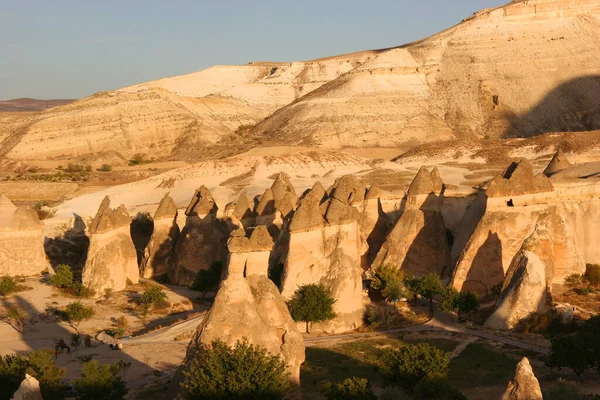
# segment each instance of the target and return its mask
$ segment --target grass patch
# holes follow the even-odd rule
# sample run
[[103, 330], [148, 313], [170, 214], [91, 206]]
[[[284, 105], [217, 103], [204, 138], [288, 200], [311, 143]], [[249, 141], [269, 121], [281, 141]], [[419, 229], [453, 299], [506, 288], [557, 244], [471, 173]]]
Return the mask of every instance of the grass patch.
[[405, 342], [412, 344], [416, 344], [422, 342], [430, 343], [429, 344], [445, 351], [449, 353], [453, 351], [457, 347], [459, 343], [455, 340], [451, 339], [439, 338], [412, 339], [406, 338]]
[[505, 354], [492, 350], [485, 346], [477, 343], [470, 343], [460, 355], [452, 360], [450, 364], [448, 378], [452, 385], [460, 389], [496, 384], [499, 382], [508, 382], [513, 377], [518, 360], [510, 358]]

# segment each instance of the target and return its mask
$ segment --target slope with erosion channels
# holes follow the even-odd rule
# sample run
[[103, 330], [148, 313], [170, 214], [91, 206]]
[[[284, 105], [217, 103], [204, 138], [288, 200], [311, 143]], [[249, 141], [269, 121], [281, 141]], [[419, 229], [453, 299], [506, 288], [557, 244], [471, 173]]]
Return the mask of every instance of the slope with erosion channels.
[[580, 131], [600, 128], [600, 99], [596, 94], [600, 88], [600, 66], [597, 61], [600, 55], [600, 0], [531, 0], [524, 2], [514, 2], [496, 9], [482, 11], [452, 28], [421, 41], [385, 51], [350, 72], [283, 108], [257, 126], [252, 133], [265, 139], [292, 144], [310, 144], [328, 147], [415, 144], [441, 140], [515, 136], [526, 137], [549, 131]]
[[79, 157], [85, 155], [116, 151], [127, 157], [137, 153], [146, 153], [158, 158], [174, 157], [184, 159], [211, 147], [225, 146], [231, 153], [247, 147], [243, 135], [234, 134], [240, 126], [255, 124], [286, 104], [359, 65], [375, 52], [363, 52], [322, 60], [293, 63], [253, 63], [243, 66], [217, 66], [191, 74], [158, 80], [109, 92], [102, 92], [68, 105], [56, 108], [22, 119], [21, 123], [0, 123], [0, 156], [24, 160]]

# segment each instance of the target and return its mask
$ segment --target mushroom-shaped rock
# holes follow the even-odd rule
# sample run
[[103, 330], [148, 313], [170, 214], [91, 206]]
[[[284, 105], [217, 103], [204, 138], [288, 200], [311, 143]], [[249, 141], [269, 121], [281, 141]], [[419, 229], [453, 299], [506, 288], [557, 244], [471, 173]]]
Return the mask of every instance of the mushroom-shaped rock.
[[533, 174], [533, 168], [527, 159], [522, 159], [518, 162], [514, 162], [502, 173], [494, 177], [487, 187], [486, 194], [489, 197], [499, 197], [514, 196], [546, 192], [550, 192], [554, 190], [552, 183], [542, 174]]
[[51, 267], [44, 250], [44, 243], [43, 224], [34, 210], [28, 207], [17, 207], [4, 195], [0, 193], [0, 276], [8, 275], [10, 276], [23, 275], [27, 276], [36, 275]]
[[125, 289], [128, 280], [136, 284], [139, 280], [139, 273], [136, 250], [130, 235], [130, 219], [125, 207], [121, 206], [114, 210], [110, 208], [110, 199], [105, 197], [91, 225], [90, 232], [90, 242], [86, 262], [82, 272], [82, 281], [83, 285], [95, 291], [97, 296], [103, 295], [106, 290], [119, 291]]
[[559, 149], [554, 155], [550, 162], [544, 171], [543, 174], [549, 177], [559, 171], [572, 167], [572, 165], [562, 151]]
[[39, 381], [34, 377], [28, 374], [26, 374], [18, 389], [17, 390], [10, 399], [13, 400], [43, 400], [40, 387]]
[[167, 192], [161, 201], [154, 215], [154, 228], [150, 239], [144, 251], [140, 266], [140, 272], [142, 277], [147, 278], [159, 277], [168, 274], [173, 262], [175, 247], [180, 233], [180, 229], [176, 222], [177, 214], [177, 207], [172, 199]]
[[211, 214], [216, 214], [218, 208], [215, 201], [210, 192], [203, 184], [199, 189], [196, 190], [186, 210], [185, 214], [188, 216], [205, 216]]
[[502, 397], [502, 400], [543, 400], [542, 392], [538, 380], [534, 374], [529, 361], [525, 356], [517, 365], [514, 378], [509, 383]]
[[307, 196], [301, 201], [300, 205], [294, 214], [289, 225], [290, 232], [318, 229], [324, 225], [324, 221], [318, 200], [311, 196]]

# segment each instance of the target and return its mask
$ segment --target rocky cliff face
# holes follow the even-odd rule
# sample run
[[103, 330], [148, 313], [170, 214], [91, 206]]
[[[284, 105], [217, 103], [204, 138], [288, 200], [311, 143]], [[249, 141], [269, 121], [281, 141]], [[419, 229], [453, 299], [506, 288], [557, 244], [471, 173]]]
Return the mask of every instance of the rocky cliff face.
[[128, 280], [134, 284], [139, 282], [139, 272], [136, 251], [130, 235], [130, 226], [131, 220], [125, 207], [121, 206], [116, 209], [110, 209], [110, 200], [107, 195], [101, 204], [96, 215], [89, 228], [90, 240], [86, 262], [82, 272], [82, 281], [83, 285], [95, 291], [97, 296], [103, 295], [106, 290], [117, 291], [125, 289]]
[[46, 270], [52, 269], [44, 251], [44, 244], [43, 225], [35, 211], [28, 207], [16, 207], [4, 194], [0, 194], [0, 276], [37, 275]]
[[176, 222], [177, 214], [177, 207], [172, 199], [167, 192], [161, 201], [154, 215], [154, 227], [152, 235], [145, 249], [140, 268], [140, 275], [145, 278], [152, 278], [167, 275], [173, 264], [173, 260], [175, 248], [180, 232], [180, 230]]
[[422, 167], [417, 174], [409, 188], [405, 204], [405, 209], [384, 242], [372, 265], [375, 268], [382, 265], [393, 265], [410, 275], [420, 276], [430, 273], [442, 274], [444, 272], [448, 275], [450, 264], [450, 251], [444, 221], [441, 214], [441, 205], [443, 201], [444, 186], [437, 168], [429, 169]]
[[506, 390], [502, 397], [502, 400], [542, 400], [543, 396], [537, 379], [534, 374], [529, 361], [525, 356], [517, 366], [513, 380], [509, 382]]
[[329, 198], [319, 205], [318, 195], [305, 197], [292, 217], [289, 226], [289, 245], [284, 264], [284, 270], [281, 287], [284, 298], [291, 298], [299, 286], [317, 283], [325, 285], [331, 292], [336, 301], [333, 308], [337, 315], [335, 319], [323, 324], [315, 325], [313, 329], [322, 329], [329, 332], [340, 332], [354, 329], [362, 324], [363, 305], [362, 292], [362, 275], [361, 260], [367, 249], [366, 238], [361, 234], [359, 221], [360, 213], [353, 205], [364, 201], [366, 188], [352, 177], [346, 177], [339, 180], [329, 191]]
[[188, 285], [192, 283], [197, 272], [202, 269], [208, 269], [212, 263], [225, 260], [225, 242], [227, 229], [222, 220], [217, 218], [218, 207], [208, 189], [203, 184], [194, 194], [185, 212], [186, 222], [177, 242], [173, 264], [169, 274], [169, 278], [171, 282], [182, 285]]
[[214, 340], [221, 340], [232, 347], [237, 341], [246, 339], [252, 344], [264, 347], [272, 354], [281, 356], [287, 365], [293, 382], [298, 389], [292, 397], [299, 398], [300, 366], [305, 359], [303, 339], [291, 317], [284, 299], [277, 288], [267, 276], [269, 255], [273, 242], [265, 227], [260, 226], [253, 229], [251, 234], [248, 238], [243, 229], [234, 231], [228, 241], [229, 256], [226, 271], [226, 277], [222, 282], [213, 305], [200, 325], [188, 348], [182, 369], [186, 368], [202, 346], [210, 345]]

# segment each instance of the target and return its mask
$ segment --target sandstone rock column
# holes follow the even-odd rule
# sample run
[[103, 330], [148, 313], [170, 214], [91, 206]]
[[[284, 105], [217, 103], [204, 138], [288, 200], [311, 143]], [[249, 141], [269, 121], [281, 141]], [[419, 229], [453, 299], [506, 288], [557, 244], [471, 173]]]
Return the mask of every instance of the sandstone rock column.
[[16, 207], [4, 194], [0, 194], [0, 276], [37, 275], [46, 270], [52, 270], [44, 250], [43, 224], [34, 210], [28, 207]]
[[140, 273], [143, 278], [152, 278], [167, 275], [172, 265], [173, 261], [175, 246], [180, 233], [179, 227], [176, 222], [177, 214], [177, 207], [172, 199], [167, 192], [161, 201], [154, 215], [154, 227], [152, 235], [145, 249], [140, 268]]
[[110, 200], [107, 195], [101, 204], [97, 213], [89, 229], [90, 237], [90, 244], [86, 262], [82, 272], [82, 281], [83, 285], [95, 291], [97, 297], [104, 294], [105, 290], [119, 291], [125, 289], [128, 280], [132, 283], [139, 283], [139, 272], [136, 251], [130, 235], [130, 226], [131, 220], [125, 207], [121, 206], [114, 210], [110, 208]]
[[430, 273], [442, 274], [449, 273], [450, 261], [450, 251], [445, 226], [441, 212], [441, 206], [443, 199], [444, 185], [436, 167], [430, 170], [422, 166], [408, 189], [405, 209], [389, 234], [386, 239], [372, 264], [373, 268], [383, 265], [391, 265], [411, 275], [420, 276]]
[[502, 397], [502, 400], [543, 400], [542, 392], [537, 379], [534, 374], [529, 361], [525, 356], [519, 363], [516, 368], [514, 379], [508, 383], [507, 388]]
[[204, 269], [208, 269], [212, 263], [225, 260], [225, 251], [226, 229], [223, 225], [222, 221], [217, 218], [217, 212], [218, 208], [209, 190], [203, 184], [194, 194], [185, 212], [186, 222], [177, 242], [173, 264], [169, 274], [170, 282], [182, 285], [188, 285], [192, 283], [198, 271]]
[[202, 346], [210, 345], [214, 340], [220, 340], [231, 346], [245, 338], [252, 344], [266, 348], [271, 354], [278, 355], [284, 360], [290, 373], [290, 377], [296, 388], [292, 398], [299, 398], [300, 366], [305, 360], [303, 339], [291, 317], [284, 299], [277, 288], [267, 276], [269, 255], [273, 242], [265, 226], [254, 227], [249, 239], [242, 228], [233, 232], [228, 241], [229, 256], [226, 271], [226, 277], [222, 282], [213, 305], [202, 322], [198, 327], [195, 335], [189, 345], [182, 369], [186, 368]]

